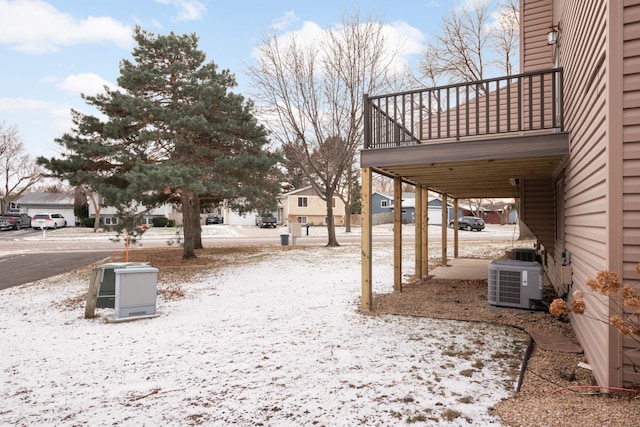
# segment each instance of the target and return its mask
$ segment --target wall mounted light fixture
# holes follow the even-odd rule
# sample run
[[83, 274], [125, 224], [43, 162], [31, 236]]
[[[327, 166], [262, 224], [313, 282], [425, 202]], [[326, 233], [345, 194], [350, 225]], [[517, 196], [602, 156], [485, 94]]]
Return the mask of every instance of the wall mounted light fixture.
[[560, 27], [558, 22], [558, 25], [552, 25], [551, 27], [551, 31], [549, 31], [547, 35], [547, 39], [548, 45], [552, 45], [557, 43], [559, 35]]

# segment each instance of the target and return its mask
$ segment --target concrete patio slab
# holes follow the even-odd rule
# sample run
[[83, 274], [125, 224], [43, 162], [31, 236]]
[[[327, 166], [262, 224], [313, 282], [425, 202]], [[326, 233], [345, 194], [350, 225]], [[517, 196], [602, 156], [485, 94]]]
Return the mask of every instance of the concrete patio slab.
[[488, 268], [489, 264], [492, 260], [487, 259], [465, 258], [450, 259], [447, 266], [439, 266], [427, 273], [434, 278], [439, 279], [479, 280], [486, 280], [488, 277]]

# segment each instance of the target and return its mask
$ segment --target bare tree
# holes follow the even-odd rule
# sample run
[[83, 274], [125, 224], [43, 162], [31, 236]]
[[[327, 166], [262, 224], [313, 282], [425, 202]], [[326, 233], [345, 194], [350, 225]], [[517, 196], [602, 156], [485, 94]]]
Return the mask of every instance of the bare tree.
[[356, 151], [363, 139], [363, 100], [366, 93], [378, 93], [391, 87], [394, 59], [399, 49], [391, 46], [384, 36], [382, 22], [362, 22], [357, 14], [344, 20], [340, 28], [328, 30], [312, 41], [301, 41], [294, 35], [280, 38], [276, 32], [265, 35], [262, 45], [258, 47], [258, 65], [248, 69], [255, 91], [254, 96], [268, 114], [263, 121], [282, 145], [290, 160], [296, 163], [307, 179], [325, 201], [327, 210], [328, 246], [337, 246], [332, 202], [334, 196], [349, 197], [341, 191], [354, 187], [343, 183], [358, 178], [352, 174]]
[[517, 51], [519, 32], [519, 12], [516, 0], [508, 0], [497, 5], [498, 11], [493, 15], [491, 3], [487, 0], [473, 0], [468, 7], [453, 8], [450, 15], [443, 18], [441, 35], [436, 35], [434, 41], [427, 44], [418, 67], [423, 79], [427, 79], [427, 84], [433, 86], [457, 82], [470, 82], [486, 79], [491, 72], [496, 72], [496, 65], [503, 69], [510, 75], [514, 70], [513, 59], [517, 59]]
[[514, 73], [514, 67], [513, 63], [518, 61], [518, 55], [520, 28], [520, 23], [519, 4], [518, 0], [507, 0], [498, 4], [499, 11], [496, 18], [498, 25], [494, 33], [495, 37], [496, 50], [498, 54], [498, 62], [506, 75], [510, 75]]
[[478, 198], [476, 199], [462, 199], [461, 202], [467, 205], [472, 215], [478, 217], [483, 218], [482, 209], [484, 199]]
[[5, 212], [9, 201], [14, 200], [28, 190], [42, 178], [42, 170], [24, 149], [24, 145], [18, 133], [16, 126], [7, 127], [4, 123], [0, 123], [0, 178], [2, 181], [2, 187], [0, 190], [0, 211]]

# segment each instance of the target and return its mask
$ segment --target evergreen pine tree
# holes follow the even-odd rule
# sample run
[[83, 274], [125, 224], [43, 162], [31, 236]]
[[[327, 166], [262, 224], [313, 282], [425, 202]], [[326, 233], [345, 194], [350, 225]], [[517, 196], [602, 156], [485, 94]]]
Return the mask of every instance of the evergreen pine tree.
[[[278, 155], [269, 151], [267, 133], [252, 114], [253, 104], [230, 90], [237, 85], [233, 76], [227, 69], [219, 73], [215, 62], [205, 62], [206, 54], [198, 48], [197, 35], [155, 35], [137, 27], [134, 38], [137, 44], [132, 53], [132, 60], [122, 60], [120, 65], [119, 90], [107, 90], [104, 94], [83, 98], [105, 116], [106, 120], [74, 111], [74, 129], [55, 141], [64, 148], [63, 158], [37, 159], [55, 175], [67, 180], [73, 185], [84, 185], [103, 196], [106, 205], [117, 207], [123, 218], [132, 216], [131, 202], [136, 201], [150, 208], [161, 203], [178, 203], [183, 213], [184, 243], [183, 258], [195, 257], [194, 249], [201, 247], [200, 198], [216, 201], [227, 199], [240, 211], [273, 207], [279, 190]], [[127, 228], [133, 232], [133, 223], [127, 223]]]

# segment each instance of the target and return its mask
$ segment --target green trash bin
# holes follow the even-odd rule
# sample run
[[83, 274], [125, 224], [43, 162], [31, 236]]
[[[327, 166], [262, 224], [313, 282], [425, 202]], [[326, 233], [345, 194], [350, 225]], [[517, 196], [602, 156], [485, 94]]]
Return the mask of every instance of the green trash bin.
[[98, 275], [97, 279], [99, 283], [98, 294], [96, 304], [96, 308], [115, 308], [116, 278], [115, 269], [130, 268], [150, 267], [150, 262], [120, 262], [118, 263], [110, 263], [104, 264], [98, 267]]
[[280, 235], [281, 241], [281, 245], [285, 246], [289, 244], [289, 234], [282, 234]]

